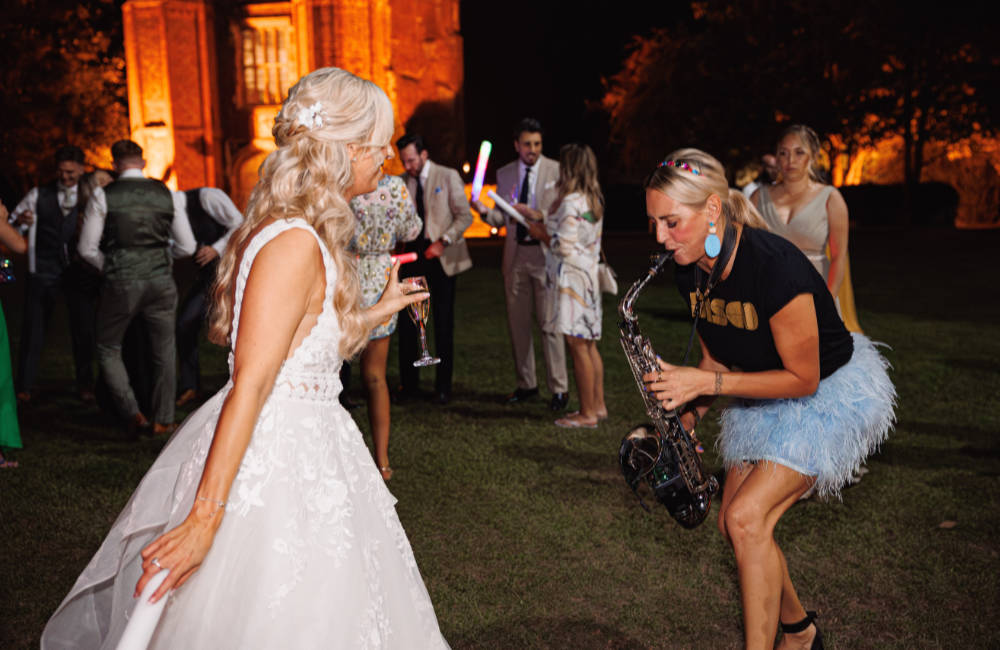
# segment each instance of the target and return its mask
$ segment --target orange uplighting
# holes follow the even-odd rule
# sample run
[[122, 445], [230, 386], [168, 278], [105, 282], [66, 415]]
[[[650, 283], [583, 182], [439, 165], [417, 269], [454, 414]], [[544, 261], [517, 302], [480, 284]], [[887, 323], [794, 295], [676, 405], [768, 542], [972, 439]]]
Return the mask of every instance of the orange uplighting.
[[[505, 228], [495, 228], [484, 222], [476, 210], [472, 208], [473, 222], [464, 233], [464, 238], [489, 238], [493, 236], [504, 236], [506, 232]], [[481, 196], [480, 201], [489, 208], [495, 207], [495, 202], [486, 194], [491, 190], [496, 191], [496, 185], [484, 185]], [[467, 198], [471, 198], [471, 183], [465, 184], [465, 193]]]

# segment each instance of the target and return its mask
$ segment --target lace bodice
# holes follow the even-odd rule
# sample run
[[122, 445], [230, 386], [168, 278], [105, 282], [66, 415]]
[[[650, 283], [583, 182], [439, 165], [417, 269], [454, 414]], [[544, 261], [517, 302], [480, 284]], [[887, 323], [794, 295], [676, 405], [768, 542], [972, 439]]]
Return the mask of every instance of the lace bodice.
[[256, 256], [265, 245], [281, 233], [293, 228], [301, 228], [313, 234], [319, 244], [324, 264], [326, 285], [322, 309], [314, 326], [291, 355], [283, 362], [276, 379], [272, 395], [305, 400], [329, 401], [336, 400], [342, 388], [339, 377], [339, 371], [342, 361], [339, 352], [340, 329], [333, 303], [333, 296], [336, 279], [336, 269], [331, 254], [320, 237], [306, 221], [297, 218], [279, 220], [261, 229], [245, 248], [236, 279], [233, 322], [229, 358], [229, 369], [232, 374], [243, 295], [246, 283]]

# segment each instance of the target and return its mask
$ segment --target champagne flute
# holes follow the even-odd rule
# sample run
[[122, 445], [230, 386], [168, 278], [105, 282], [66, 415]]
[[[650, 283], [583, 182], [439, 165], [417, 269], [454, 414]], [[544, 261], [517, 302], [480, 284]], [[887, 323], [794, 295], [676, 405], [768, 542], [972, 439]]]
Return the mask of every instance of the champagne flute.
[[[419, 328], [422, 356], [412, 363], [416, 367], [422, 367], [441, 363], [440, 359], [430, 355], [427, 348], [426, 333], [426, 321], [429, 315], [430, 304], [429, 296], [423, 300], [408, 305], [408, 312], [411, 319]], [[410, 292], [423, 291], [429, 291], [425, 276], [416, 276], [403, 279], [410, 287]]]

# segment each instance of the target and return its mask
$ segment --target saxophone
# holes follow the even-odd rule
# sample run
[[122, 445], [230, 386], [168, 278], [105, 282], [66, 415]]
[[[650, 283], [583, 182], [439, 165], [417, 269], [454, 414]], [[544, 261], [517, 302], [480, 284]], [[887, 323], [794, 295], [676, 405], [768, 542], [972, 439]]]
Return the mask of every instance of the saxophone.
[[[657, 356], [649, 340], [639, 329], [633, 305], [638, 295], [672, 258], [672, 251], [657, 256], [649, 271], [631, 286], [619, 304], [620, 321], [619, 326], [621, 343], [652, 423], [634, 427], [623, 440], [618, 454], [624, 477], [630, 488], [638, 495], [638, 484], [645, 477], [658, 500], [667, 508], [671, 516], [686, 528], [691, 529], [701, 524], [709, 512], [712, 497], [719, 489], [717, 478], [705, 472], [695, 442], [682, 425], [677, 410], [666, 411], [656, 398], [645, 390], [644, 374], [659, 371]], [[640, 496], [640, 503], [648, 509]]]

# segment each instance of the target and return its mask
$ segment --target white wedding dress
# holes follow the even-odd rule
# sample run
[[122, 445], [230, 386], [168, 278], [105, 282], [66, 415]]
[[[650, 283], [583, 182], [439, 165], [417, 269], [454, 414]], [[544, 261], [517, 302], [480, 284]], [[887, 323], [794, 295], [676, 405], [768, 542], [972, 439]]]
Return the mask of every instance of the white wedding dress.
[[[210, 550], [198, 571], [170, 596], [149, 648], [176, 649], [447, 648], [411, 549], [394, 507], [395, 501], [385, 485], [353, 420], [339, 403], [339, 328], [333, 302], [336, 274], [331, 255], [317, 235], [326, 268], [326, 291], [322, 311], [314, 328], [282, 366], [272, 392], [265, 403], [229, 495], [224, 517]], [[139, 552], [156, 537], [179, 524], [189, 512], [230, 382], [183, 423], [144, 477], [98, 551], [44, 629], [41, 648], [115, 648], [136, 602], [132, 595], [141, 572]], [[275, 236], [293, 227], [315, 232], [302, 219], [282, 220], [263, 228], [246, 247], [237, 279], [232, 340], [235, 346], [244, 287], [256, 254]]]

